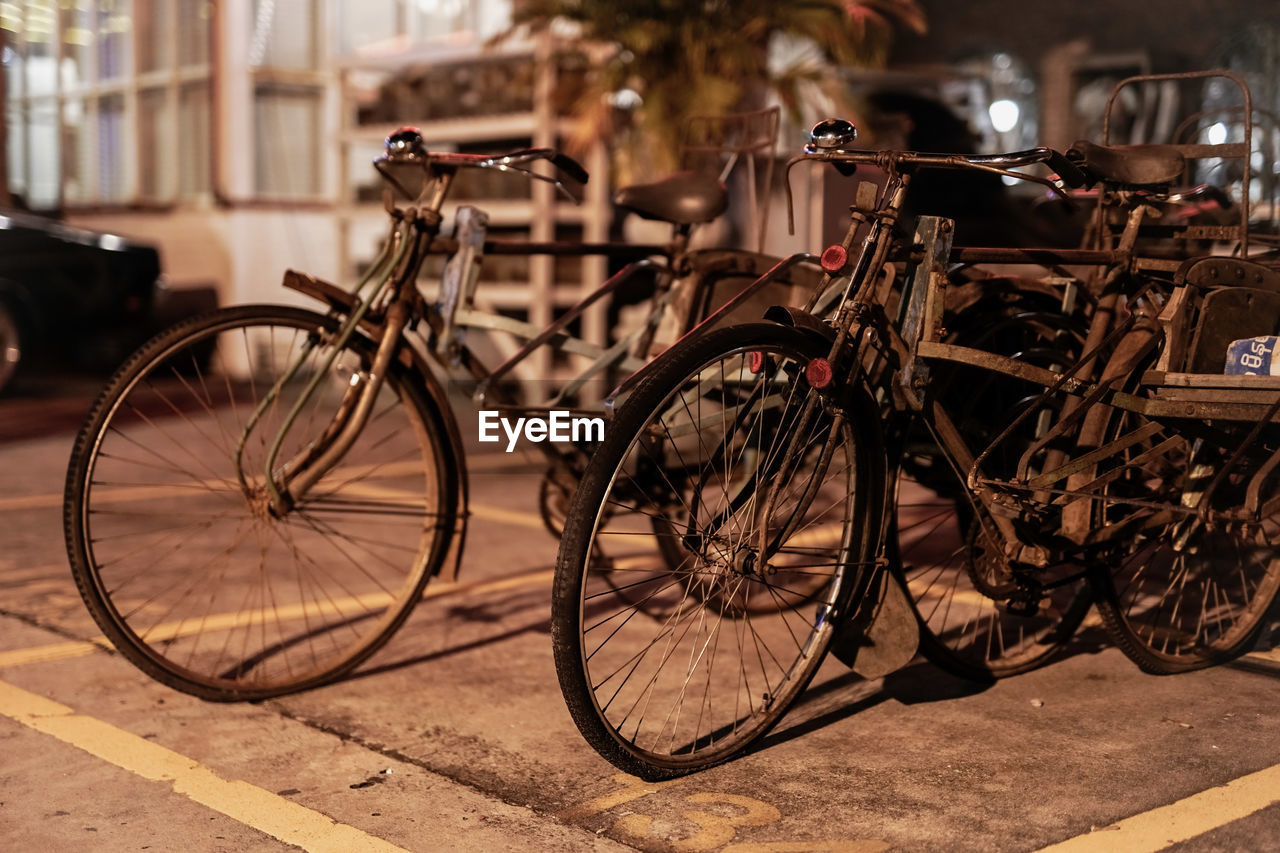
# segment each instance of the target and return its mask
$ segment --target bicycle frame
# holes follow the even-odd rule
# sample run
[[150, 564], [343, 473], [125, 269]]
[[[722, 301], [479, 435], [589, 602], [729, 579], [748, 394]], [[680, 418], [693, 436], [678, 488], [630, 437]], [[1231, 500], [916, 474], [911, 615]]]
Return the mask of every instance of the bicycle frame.
[[[334, 340], [339, 346], [360, 328], [379, 344], [371, 369], [354, 375], [339, 408], [317, 439], [291, 460], [278, 464], [278, 448], [334, 359], [325, 360], [275, 438], [263, 474], [272, 512], [283, 513], [342, 458], [363, 429], [387, 368], [412, 329], [425, 322], [420, 353], [447, 370], [461, 368], [477, 384], [473, 399], [515, 414], [565, 407], [578, 414], [587, 410], [567, 405], [589, 381], [609, 370], [633, 372], [645, 366], [662, 316], [676, 310], [680, 293], [694, 291], [676, 322], [687, 331], [700, 310], [701, 291], [720, 274], [756, 274], [765, 256], [734, 250], [689, 250], [689, 226], [678, 226], [668, 244], [588, 243], [538, 243], [491, 240], [487, 234], [488, 215], [474, 206], [459, 207], [452, 238], [440, 238], [441, 209], [459, 167], [497, 168], [540, 180], [550, 179], [514, 165], [531, 155], [558, 163], [554, 152], [536, 151], [491, 158], [468, 155], [426, 155], [413, 163], [426, 170], [427, 178], [414, 206], [402, 209], [386, 200], [392, 225], [382, 251], [356, 287], [349, 291], [289, 270], [284, 285], [325, 302], [344, 319]], [[485, 254], [575, 256], [602, 255], [631, 261], [544, 329], [476, 306], [480, 263]], [[654, 275], [656, 285], [644, 324], [603, 347], [571, 335], [568, 328], [592, 307], [641, 275]], [[504, 392], [503, 381], [534, 352], [545, 345], [591, 361], [549, 399], [536, 406], [522, 406]], [[469, 329], [508, 334], [525, 343], [491, 370], [468, 347], [464, 334]], [[426, 257], [448, 254], [437, 301], [428, 302], [416, 284]], [[805, 259], [793, 259], [782, 269], [764, 275], [707, 319], [715, 323]], [[265, 396], [240, 439], [241, 450], [249, 432], [319, 342], [314, 341]], [[553, 464], [574, 453], [544, 442], [537, 445]], [[398, 187], [383, 158], [375, 164]], [[245, 471], [240, 471], [242, 487], [248, 482]]]
[[[975, 168], [1048, 184], [1045, 180], [1010, 171], [1007, 166], [1054, 160], [1047, 150], [973, 158], [900, 152], [822, 151], [813, 146], [789, 164], [812, 161], [875, 165], [886, 171], [887, 181], [877, 195], [872, 184], [862, 184], [845, 240], [824, 254], [840, 260], [826, 267], [845, 281], [845, 292], [832, 326], [830, 361], [870, 379], [878, 371], [889, 371], [888, 387], [898, 407], [922, 415], [951, 464], [959, 470], [972, 499], [982, 504], [1000, 534], [1005, 553], [1020, 563], [1044, 567], [1052, 558], [1052, 546], [1030, 542], [1011, 520], [1022, 510], [1050, 504], [1065, 505], [1059, 534], [1083, 546], [1099, 545], [1124, 531], [1091, 531], [1088, 505], [1104, 499], [1108, 476], [1092, 476], [1098, 464], [1129, 449], [1158, 430], [1135, 431], [1103, 445], [1100, 439], [1107, 407], [1135, 412], [1149, 418], [1211, 417], [1257, 424], [1226, 465], [1214, 472], [1217, 487], [1280, 409], [1277, 381], [1161, 372], [1144, 378], [1155, 389], [1143, 397], [1119, 386], [1185, 316], [1177, 312], [1181, 288], [1189, 286], [1186, 254], [1170, 255], [1138, 246], [1151, 210], [1141, 197], [1129, 204], [1123, 227], [1111, 245], [1075, 250], [951, 247], [952, 221], [922, 216], [911, 249], [891, 258], [891, 231], [912, 173], [917, 168]], [[1096, 308], [1083, 356], [1061, 373], [987, 351], [944, 342], [942, 320], [951, 263], [981, 262], [1038, 266], [1055, 273], [1069, 266], [1092, 266]], [[933, 361], [956, 362], [1043, 386], [1042, 401], [1057, 393], [1069, 396], [1062, 416], [1020, 456], [1014, 479], [998, 479], [983, 472], [986, 459], [1038, 408], [1031, 404], [985, 448], [969, 448], [949, 413], [927, 391]], [[879, 308], [873, 272], [890, 260], [908, 264], [898, 320], [892, 323]], [[1276, 507], [1259, 505], [1260, 486], [1280, 465], [1279, 450], [1250, 479], [1248, 508], [1253, 519]], [[1063, 438], [1074, 439], [1079, 450], [1037, 472], [1031, 470], [1032, 458]], [[1208, 494], [1197, 494], [1169, 511], [1204, 521], [1208, 514]], [[1187, 147], [1187, 156], [1240, 156], [1240, 144]], [[1201, 238], [1229, 233], [1246, 246], [1243, 229], [1186, 228], [1181, 237]], [[1276, 275], [1247, 261], [1235, 261], [1237, 277]], [[843, 261], [857, 231], [867, 229], [855, 263]], [[1122, 292], [1131, 305], [1155, 306], [1115, 316]], [[1153, 282], [1169, 280], [1169, 285], [1153, 292]]]

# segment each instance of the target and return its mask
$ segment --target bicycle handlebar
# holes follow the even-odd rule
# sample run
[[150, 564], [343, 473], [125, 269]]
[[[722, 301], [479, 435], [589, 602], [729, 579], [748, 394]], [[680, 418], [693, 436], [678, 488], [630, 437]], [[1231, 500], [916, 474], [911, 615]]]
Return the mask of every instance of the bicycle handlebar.
[[405, 126], [389, 135], [384, 142], [384, 154], [373, 161], [375, 167], [384, 178], [404, 193], [405, 189], [389, 171], [392, 166], [416, 166], [429, 171], [434, 164], [451, 167], [488, 168], [521, 174], [528, 178], [553, 183], [565, 196], [572, 197], [558, 179], [535, 173], [524, 166], [538, 160], [547, 160], [561, 173], [581, 184], [588, 183], [589, 174], [583, 166], [571, 157], [551, 148], [536, 148], [522, 149], [503, 154], [469, 154], [449, 152], [431, 152], [427, 150], [420, 131], [413, 126]]
[[962, 155], [892, 150], [822, 149], [811, 143], [805, 146], [804, 153], [795, 161], [814, 160], [826, 162], [874, 165], [886, 170], [900, 170], [904, 167], [967, 169], [990, 171], [1033, 182], [1046, 183], [1045, 179], [1010, 171], [1017, 167], [1043, 163], [1056, 172], [1060, 182], [1071, 187], [1083, 186], [1087, 181], [1084, 173], [1061, 153], [1048, 147], [1039, 147], [1022, 151], [988, 155]]
[[[1070, 198], [1058, 183], [1035, 175], [1012, 171], [1016, 167], [1043, 163], [1055, 171], [1058, 181], [1069, 187], [1080, 187], [1088, 182], [1087, 176], [1062, 153], [1044, 146], [1022, 151], [990, 155], [970, 155], [927, 153], [897, 150], [877, 151], [837, 147], [842, 142], [853, 140], [857, 134], [848, 123], [830, 120], [815, 128], [814, 142], [804, 145], [804, 153], [790, 160], [784, 169], [789, 228], [794, 233], [793, 203], [791, 193], [790, 170], [799, 163], [808, 161], [829, 162], [847, 176], [852, 174], [857, 165], [873, 165], [887, 172], [901, 172], [921, 168], [970, 169], [985, 171], [1043, 185], [1063, 199]], [[817, 131], [829, 123], [837, 131], [846, 130], [846, 137], [824, 138], [825, 145], [819, 144]]]
[[549, 180], [547, 177], [519, 168], [520, 164], [531, 163], [538, 160], [546, 160], [566, 176], [581, 184], [586, 184], [589, 180], [589, 174], [583, 166], [571, 157], [551, 148], [533, 148], [519, 150], [503, 154], [474, 154], [427, 152], [423, 155], [428, 163], [437, 163], [462, 167], [485, 168], [493, 168], [503, 171], [515, 171], [543, 180]]

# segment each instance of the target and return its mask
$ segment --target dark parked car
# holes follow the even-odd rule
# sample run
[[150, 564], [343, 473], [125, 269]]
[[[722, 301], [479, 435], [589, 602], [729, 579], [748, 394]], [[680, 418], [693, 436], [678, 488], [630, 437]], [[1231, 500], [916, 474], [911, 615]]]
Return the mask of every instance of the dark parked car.
[[[51, 219], [13, 211], [0, 211], [0, 391], [19, 371], [38, 364], [106, 371], [114, 368], [145, 339], [173, 316], [160, 282], [161, 264], [157, 249], [113, 235], [71, 227]], [[211, 290], [204, 292], [202, 301], [214, 302]], [[182, 301], [191, 302], [189, 294]]]

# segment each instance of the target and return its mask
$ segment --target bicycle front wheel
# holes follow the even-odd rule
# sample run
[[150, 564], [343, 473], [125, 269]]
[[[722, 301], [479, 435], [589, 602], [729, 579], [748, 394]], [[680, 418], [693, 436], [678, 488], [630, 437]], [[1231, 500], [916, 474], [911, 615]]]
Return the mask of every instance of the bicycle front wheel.
[[557, 561], [552, 627], [557, 672], [570, 712], [587, 741], [620, 769], [649, 778], [669, 777], [709, 766], [733, 756], [770, 728], [809, 682], [867, 575], [872, 536], [868, 507], [883, 484], [871, 462], [878, 444], [824, 403], [805, 381], [805, 367], [824, 350], [795, 329], [755, 324], [716, 332], [675, 347], [619, 411], [576, 492]]
[[67, 479], [64, 510], [65, 534], [74, 577], [92, 616], [121, 653], [155, 679], [182, 691], [213, 700], [260, 699], [314, 686], [349, 672], [384, 643], [406, 617], [446, 555], [457, 510], [456, 460], [451, 457], [442, 414], [424, 393], [421, 377], [397, 365], [387, 374], [364, 430], [344, 457], [284, 514], [272, 508], [264, 487], [268, 450], [312, 377], [322, 373], [314, 394], [305, 401], [277, 456], [277, 469], [322, 435], [341, 405], [348, 404], [372, 364], [373, 344], [354, 334], [326, 369], [338, 322], [311, 312], [281, 307], [247, 305], [181, 323], [146, 344], [118, 371], [98, 399], [75, 442]]

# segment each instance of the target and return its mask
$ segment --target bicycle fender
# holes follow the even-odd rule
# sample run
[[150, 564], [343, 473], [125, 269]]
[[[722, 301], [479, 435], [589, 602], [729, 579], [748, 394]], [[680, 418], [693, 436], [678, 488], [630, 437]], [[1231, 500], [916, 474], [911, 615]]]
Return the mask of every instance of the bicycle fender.
[[436, 406], [446, 434], [453, 463], [453, 480], [458, 492], [456, 516], [452, 529], [446, 534], [451, 538], [446, 547], [454, 552], [451, 557], [446, 551], [446, 557], [434, 576], [451, 583], [456, 579], [464, 551], [469, 514], [469, 480], [460, 429], [444, 388], [431, 370], [426, 359], [419, 350], [403, 338], [396, 357], [402, 364], [417, 374], [431, 402]]
[[865, 595], [865, 600], [851, 620], [842, 625], [830, 648], [831, 654], [867, 681], [880, 678], [902, 668], [914, 658], [918, 650], [920, 634], [917, 617], [896, 573], [883, 569], [877, 571]]
[[865, 377], [860, 376], [839, 391], [838, 401], [848, 419], [856, 425], [859, 434], [873, 444], [868, 455], [871, 468], [867, 482], [883, 484], [882, 490], [869, 490], [864, 525], [865, 553], [860, 557], [873, 565], [868, 578], [849, 603], [830, 647], [831, 653], [865, 679], [876, 679], [899, 669], [913, 659], [918, 649], [919, 629], [914, 612], [899, 579], [880, 561], [886, 533], [885, 508], [888, 504], [888, 459], [882, 432], [881, 409]]
[[[919, 642], [919, 628], [914, 611], [898, 578], [877, 561], [866, 582], [850, 602], [830, 646], [831, 654], [868, 680], [882, 677], [903, 667], [915, 657]], [[881, 553], [885, 531], [885, 508], [888, 502], [887, 486], [888, 462], [883, 438], [880, 408], [865, 377], [860, 375], [837, 392], [837, 404], [857, 429], [857, 433], [872, 444], [867, 455], [871, 468], [867, 482], [886, 484], [883, 490], [869, 489], [864, 525], [865, 552], [860, 558], [870, 562]], [[797, 308], [776, 306], [765, 315], [767, 320], [798, 329], [824, 348], [831, 347], [836, 331], [814, 315]]]
[[765, 311], [764, 320], [798, 329], [822, 344], [829, 346], [834, 342], [836, 335], [835, 329], [822, 321], [819, 317], [800, 308], [789, 306], [774, 305]]

